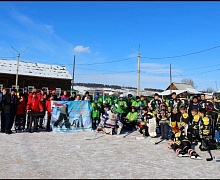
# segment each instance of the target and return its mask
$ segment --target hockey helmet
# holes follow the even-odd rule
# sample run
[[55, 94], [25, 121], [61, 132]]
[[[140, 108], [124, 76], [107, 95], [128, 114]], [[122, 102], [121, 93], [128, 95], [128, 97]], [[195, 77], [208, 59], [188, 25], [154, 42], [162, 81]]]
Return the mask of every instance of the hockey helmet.
[[114, 113], [118, 112], [117, 111], [117, 107], [113, 105], [112, 107], [111, 105], [111, 111]]
[[119, 98], [123, 98], [124, 97], [122, 93], [119, 97]]

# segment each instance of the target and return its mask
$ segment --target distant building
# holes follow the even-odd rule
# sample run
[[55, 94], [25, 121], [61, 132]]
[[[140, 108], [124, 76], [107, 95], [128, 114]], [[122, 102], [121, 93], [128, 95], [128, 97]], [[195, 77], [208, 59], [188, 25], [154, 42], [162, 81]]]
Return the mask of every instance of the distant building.
[[[18, 88], [30, 87], [28, 88], [31, 89], [35, 86], [35, 88], [39, 89], [43, 87], [46, 89], [50, 89], [53, 87], [57, 88], [58, 91], [65, 90], [70, 90], [71, 88], [71, 83], [72, 77], [65, 67], [64, 66], [52, 65], [37, 63], [23, 62], [19, 62], [18, 81]], [[17, 61], [15, 60], [0, 60], [0, 88], [4, 87], [7, 88], [11, 88], [15, 87], [17, 70]]]
[[188, 84], [180, 83], [171, 83], [165, 91], [159, 93], [159, 95], [166, 96], [171, 95], [172, 92], [176, 92], [177, 95], [179, 95], [179, 97], [183, 97], [184, 98], [188, 97], [192, 95], [199, 94], [201, 94], [201, 92], [197, 91], [194, 87]]

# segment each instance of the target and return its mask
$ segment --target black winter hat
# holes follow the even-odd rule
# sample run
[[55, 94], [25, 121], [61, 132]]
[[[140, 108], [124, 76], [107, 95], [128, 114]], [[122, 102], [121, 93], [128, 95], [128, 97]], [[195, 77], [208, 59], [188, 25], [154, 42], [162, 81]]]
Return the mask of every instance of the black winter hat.
[[136, 99], [140, 99], [140, 97], [138, 96], [136, 96]]

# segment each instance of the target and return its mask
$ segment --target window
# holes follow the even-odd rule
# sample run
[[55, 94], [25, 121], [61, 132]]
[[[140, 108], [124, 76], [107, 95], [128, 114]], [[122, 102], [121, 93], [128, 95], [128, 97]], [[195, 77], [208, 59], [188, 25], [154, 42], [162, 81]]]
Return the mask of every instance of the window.
[[30, 91], [31, 93], [34, 88], [34, 86], [28, 86], [28, 94]]
[[44, 88], [48, 95], [48, 92], [49, 94], [48, 88], [49, 87], [43, 87], [42, 86], [43, 90]]
[[56, 93], [59, 98], [61, 93], [61, 88], [56, 88]]
[[[16, 85], [12, 85], [12, 90], [13, 88], [16, 89]], [[19, 89], [19, 86], [17, 84], [17, 89]]]

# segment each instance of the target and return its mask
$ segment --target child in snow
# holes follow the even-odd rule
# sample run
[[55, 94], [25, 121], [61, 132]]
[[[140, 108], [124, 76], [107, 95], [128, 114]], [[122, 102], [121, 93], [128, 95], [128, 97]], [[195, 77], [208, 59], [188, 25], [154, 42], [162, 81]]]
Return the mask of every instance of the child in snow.
[[188, 138], [183, 131], [176, 127], [171, 130], [173, 130], [173, 134], [171, 138], [172, 142], [169, 142], [168, 144], [168, 148], [173, 149], [175, 153], [176, 152], [178, 157], [185, 157], [190, 156], [191, 159], [202, 159], [196, 152], [196, 151], [191, 148], [191, 143], [188, 139]]
[[161, 133], [161, 139], [165, 139], [168, 140], [169, 121], [168, 112], [166, 109], [166, 106], [165, 105], [161, 105], [161, 111], [160, 109], [158, 116], [157, 114], [157, 119], [158, 117]]
[[192, 129], [193, 141], [200, 141], [199, 128], [199, 122], [200, 124], [199, 118], [198, 111], [197, 109], [193, 109], [191, 110], [192, 118]]
[[125, 125], [129, 130], [133, 130], [136, 126], [138, 117], [138, 112], [137, 112], [135, 107], [134, 106], [130, 107], [132, 108], [131, 112], [129, 112], [125, 118]]

